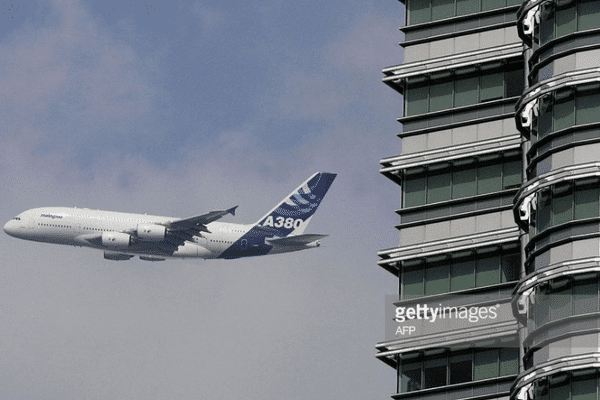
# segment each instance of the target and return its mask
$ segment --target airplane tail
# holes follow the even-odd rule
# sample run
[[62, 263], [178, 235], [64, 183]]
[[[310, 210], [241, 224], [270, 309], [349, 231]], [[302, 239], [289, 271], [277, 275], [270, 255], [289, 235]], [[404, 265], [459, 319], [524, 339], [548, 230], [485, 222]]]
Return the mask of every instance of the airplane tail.
[[301, 235], [304, 231], [332, 183], [337, 175], [333, 173], [317, 172], [309, 178], [295, 190], [287, 196], [276, 206], [259, 220], [255, 225], [261, 227], [263, 231], [266, 230], [274, 236], [283, 237]]

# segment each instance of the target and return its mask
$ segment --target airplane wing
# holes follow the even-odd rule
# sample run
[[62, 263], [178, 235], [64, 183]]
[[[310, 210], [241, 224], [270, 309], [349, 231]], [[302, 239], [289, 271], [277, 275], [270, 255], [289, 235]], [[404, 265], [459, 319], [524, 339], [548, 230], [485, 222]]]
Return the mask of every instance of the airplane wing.
[[193, 237], [197, 235], [201, 232], [206, 232], [210, 233], [206, 225], [219, 219], [228, 214], [235, 215], [235, 211], [238, 206], [225, 210], [212, 211], [205, 214], [189, 218], [176, 220], [162, 223], [167, 229], [167, 234], [164, 242], [160, 243], [166, 253], [173, 253], [179, 246], [183, 245], [185, 241], [193, 241]]
[[268, 244], [282, 246], [300, 246], [308, 244], [316, 241], [324, 237], [329, 236], [324, 234], [303, 234], [301, 235], [291, 236], [280, 238], [274, 238], [266, 239]]
[[201, 215], [189, 218], [172, 221], [162, 224], [172, 231], [185, 231], [189, 230], [198, 232], [202, 231], [210, 233], [206, 227], [206, 225], [217, 220], [226, 215], [229, 214], [235, 215], [235, 211], [238, 206], [236, 206], [226, 210], [212, 211], [208, 213]]

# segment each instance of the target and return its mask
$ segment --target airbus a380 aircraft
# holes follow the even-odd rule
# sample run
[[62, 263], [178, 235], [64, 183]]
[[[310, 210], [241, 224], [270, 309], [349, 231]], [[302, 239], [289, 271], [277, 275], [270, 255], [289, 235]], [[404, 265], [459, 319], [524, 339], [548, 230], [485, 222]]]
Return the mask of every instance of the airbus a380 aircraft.
[[36, 208], [25, 211], [5, 224], [4, 229], [7, 234], [22, 239], [49, 243], [91, 247], [97, 249], [104, 250], [104, 258], [111, 260], [128, 260], [137, 254], [141, 260], [162, 261], [168, 258], [181, 258], [228, 259], [296, 251], [319, 246], [319, 240], [328, 235], [303, 233], [337, 174], [319, 172], [314, 174], [255, 224], [247, 225], [219, 222], [215, 221], [228, 214], [234, 214], [237, 206], [226, 210], [214, 211], [198, 216], [184, 219], [137, 214], [75, 208], [57, 207]]

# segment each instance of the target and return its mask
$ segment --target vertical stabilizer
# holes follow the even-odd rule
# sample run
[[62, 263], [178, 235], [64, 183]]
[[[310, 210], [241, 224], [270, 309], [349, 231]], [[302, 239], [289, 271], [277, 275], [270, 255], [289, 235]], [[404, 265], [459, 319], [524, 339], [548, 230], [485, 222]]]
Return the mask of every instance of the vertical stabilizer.
[[302, 234], [337, 175], [333, 173], [317, 172], [309, 178], [295, 190], [287, 196], [276, 206], [259, 220], [256, 224], [266, 230], [272, 231], [273, 235], [280, 237], [293, 236]]

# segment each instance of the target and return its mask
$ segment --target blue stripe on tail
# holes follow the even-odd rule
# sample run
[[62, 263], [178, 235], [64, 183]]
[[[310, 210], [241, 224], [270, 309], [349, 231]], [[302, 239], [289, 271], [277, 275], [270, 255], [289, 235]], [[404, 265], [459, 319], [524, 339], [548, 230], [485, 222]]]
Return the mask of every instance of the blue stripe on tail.
[[313, 175], [263, 217], [245, 234], [219, 256], [219, 258], [234, 258], [267, 254], [273, 247], [265, 242], [265, 238], [280, 237], [285, 237], [293, 233], [295, 235], [303, 232], [310, 219], [314, 214], [335, 178], [338, 174], [320, 172]]

